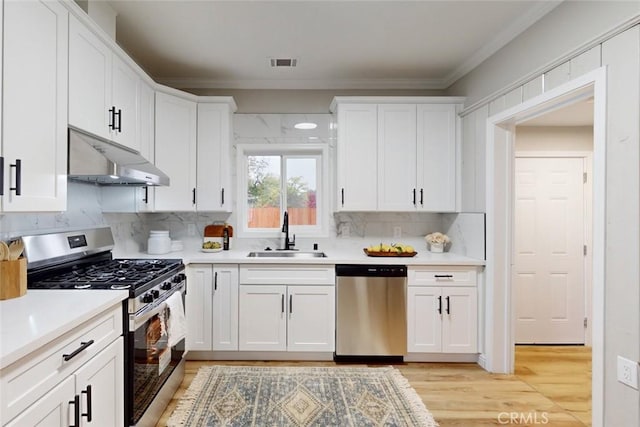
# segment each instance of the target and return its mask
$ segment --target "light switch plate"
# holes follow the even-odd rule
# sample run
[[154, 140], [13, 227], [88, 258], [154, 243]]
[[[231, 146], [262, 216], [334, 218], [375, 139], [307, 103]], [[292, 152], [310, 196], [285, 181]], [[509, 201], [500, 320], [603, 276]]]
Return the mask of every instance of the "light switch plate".
[[638, 388], [638, 364], [634, 361], [618, 356], [617, 359], [617, 377], [618, 381], [631, 387], [637, 390]]
[[393, 237], [394, 239], [398, 239], [402, 237], [402, 230], [400, 226], [397, 226], [393, 227]]

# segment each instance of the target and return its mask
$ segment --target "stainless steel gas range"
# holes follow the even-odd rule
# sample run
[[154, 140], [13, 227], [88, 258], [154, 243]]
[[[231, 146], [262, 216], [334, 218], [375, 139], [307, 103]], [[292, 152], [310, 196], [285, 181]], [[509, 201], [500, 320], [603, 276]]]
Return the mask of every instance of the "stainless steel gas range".
[[77, 289], [85, 292], [95, 289], [129, 290], [129, 298], [123, 303], [125, 355], [124, 368], [124, 389], [125, 426], [154, 426], [184, 377], [185, 339], [181, 339], [169, 348], [167, 331], [163, 322], [167, 315], [167, 299], [180, 292], [183, 304], [186, 290], [186, 279], [184, 263], [179, 259], [113, 259], [112, 252], [114, 241], [110, 228], [98, 228], [89, 230], [28, 236], [22, 237], [28, 262], [28, 289]]

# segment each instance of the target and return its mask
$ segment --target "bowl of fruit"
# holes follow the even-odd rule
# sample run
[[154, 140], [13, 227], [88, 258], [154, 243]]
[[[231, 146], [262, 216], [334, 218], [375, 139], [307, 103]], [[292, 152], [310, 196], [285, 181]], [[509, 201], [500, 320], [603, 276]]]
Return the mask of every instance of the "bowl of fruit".
[[206, 252], [209, 253], [214, 252], [218, 252], [222, 251], [223, 247], [222, 246], [222, 242], [217, 240], [205, 240], [202, 245], [202, 249], [201, 247], [202, 252]]
[[363, 250], [367, 256], [376, 257], [414, 257], [417, 253], [412, 246], [399, 243], [387, 244], [380, 243], [380, 244], [369, 246]]

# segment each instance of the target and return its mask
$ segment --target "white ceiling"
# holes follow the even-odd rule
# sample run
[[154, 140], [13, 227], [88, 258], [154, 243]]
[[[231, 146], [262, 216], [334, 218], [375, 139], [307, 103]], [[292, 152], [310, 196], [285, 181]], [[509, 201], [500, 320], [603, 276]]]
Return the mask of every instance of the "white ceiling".
[[[558, 1], [513, 0], [509, 1], [304, 1], [264, 1], [108, 0], [117, 14], [117, 41], [156, 81], [180, 88], [281, 89], [445, 89], [558, 5]], [[269, 58], [297, 58], [298, 66], [291, 69], [274, 69], [269, 66]]]

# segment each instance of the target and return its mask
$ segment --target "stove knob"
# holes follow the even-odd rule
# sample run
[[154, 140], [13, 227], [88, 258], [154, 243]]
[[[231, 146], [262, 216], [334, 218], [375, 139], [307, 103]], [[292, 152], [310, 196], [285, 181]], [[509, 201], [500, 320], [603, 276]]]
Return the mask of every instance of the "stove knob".
[[142, 300], [143, 303], [149, 303], [153, 302], [154, 298], [154, 296], [150, 293], [146, 293], [148, 294], [143, 295]]
[[186, 277], [184, 274], [177, 274], [172, 278], [172, 282], [175, 283], [179, 283], [183, 281]]
[[160, 291], [156, 289], [152, 290], [151, 289], [151, 293], [154, 299], [157, 299], [159, 297], [160, 293]]
[[161, 289], [164, 290], [170, 290], [172, 287], [171, 283], [167, 281], [168, 282], [164, 282], [161, 286]]

